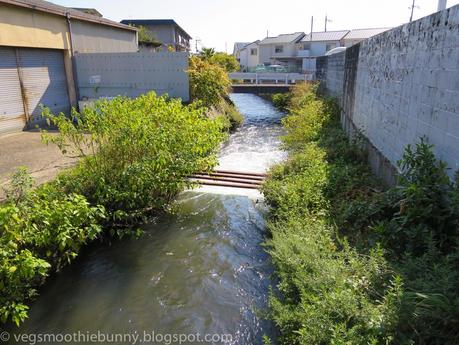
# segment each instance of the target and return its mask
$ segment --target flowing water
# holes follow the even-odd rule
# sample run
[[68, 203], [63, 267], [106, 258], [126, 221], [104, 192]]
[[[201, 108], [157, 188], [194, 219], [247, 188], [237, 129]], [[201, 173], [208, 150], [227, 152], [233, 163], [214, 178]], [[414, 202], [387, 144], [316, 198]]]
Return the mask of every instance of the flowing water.
[[[176, 213], [163, 217], [153, 224], [144, 227], [145, 233], [141, 238], [119, 241], [112, 245], [91, 248], [74, 263], [48, 282], [30, 311], [30, 317], [15, 333], [67, 334], [78, 333], [80, 343], [90, 343], [84, 337], [94, 333], [102, 343], [108, 343], [110, 339], [102, 336], [124, 336], [113, 343], [175, 344], [173, 335], [184, 344], [197, 343], [207, 335], [207, 343], [223, 344], [261, 344], [263, 334], [274, 336], [274, 330], [271, 324], [259, 317], [266, 305], [272, 271], [269, 258], [261, 245], [265, 236], [264, 217], [265, 211], [261, 196], [257, 191], [219, 187], [203, 187], [197, 190], [184, 192], [179, 196]], [[246, 118], [245, 123], [222, 148], [219, 159], [221, 169], [262, 172], [286, 155], [279, 149], [280, 121], [282, 114], [275, 110], [270, 103], [254, 95], [234, 94], [231, 98]]]

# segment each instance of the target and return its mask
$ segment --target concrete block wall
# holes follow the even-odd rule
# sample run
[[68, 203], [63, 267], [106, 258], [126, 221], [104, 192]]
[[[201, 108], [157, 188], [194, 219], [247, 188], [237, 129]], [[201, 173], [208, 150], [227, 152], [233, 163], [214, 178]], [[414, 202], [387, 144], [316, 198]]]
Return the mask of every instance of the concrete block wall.
[[188, 53], [184, 52], [172, 52], [142, 53], [100, 53], [78, 54], [75, 57], [77, 69], [78, 84], [80, 99], [93, 99], [103, 97], [112, 97], [120, 95], [135, 97], [149, 91], [154, 91], [160, 95], [166, 94], [173, 98], [181, 98], [183, 102], [189, 100]]
[[355, 96], [355, 106], [352, 119], [354, 123], [387, 158], [394, 164], [401, 158], [405, 147], [419, 140], [420, 136], [426, 136], [435, 147], [435, 151], [438, 157], [448, 163], [452, 174], [459, 169], [459, 5], [448, 10], [442, 11], [409, 24], [402, 26], [363, 42], [360, 49]]
[[330, 56], [324, 56], [317, 58], [316, 63], [316, 73], [320, 79], [325, 80], [329, 94], [340, 99], [341, 99], [343, 92], [344, 72], [345, 56], [345, 52], [341, 52]]
[[[342, 94], [340, 98], [343, 111], [342, 119], [346, 129], [354, 128], [365, 135], [374, 151], [372, 155], [374, 160], [375, 152], [379, 153], [378, 163], [371, 162], [377, 173], [390, 181], [388, 170], [394, 169], [406, 146], [418, 142], [421, 136], [426, 136], [434, 148], [437, 157], [446, 162], [451, 176], [459, 169], [459, 5], [448, 9], [391, 30], [362, 42], [346, 51]], [[330, 57], [328, 57], [327, 71], [318, 76], [329, 94], [336, 95], [336, 81], [330, 81]], [[390, 164], [380, 163], [387, 160]], [[341, 72], [332, 71], [334, 75]]]

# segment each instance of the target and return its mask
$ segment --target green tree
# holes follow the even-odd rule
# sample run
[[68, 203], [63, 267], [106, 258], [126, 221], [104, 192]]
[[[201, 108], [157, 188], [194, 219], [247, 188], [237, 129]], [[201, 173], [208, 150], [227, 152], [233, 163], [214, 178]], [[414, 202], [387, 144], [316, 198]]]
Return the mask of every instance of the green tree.
[[199, 58], [200, 57], [205, 60], [209, 60], [214, 56], [216, 52], [214, 48], [202, 48], [202, 49], [199, 54]]
[[223, 99], [227, 97], [229, 92], [231, 83], [225, 70], [221, 67], [197, 56], [190, 57], [190, 63], [188, 72], [190, 79], [190, 91], [192, 100], [197, 101], [197, 100], [201, 101], [204, 106], [209, 107], [219, 105]]
[[235, 57], [233, 55], [227, 54], [223, 52], [220, 52], [216, 53], [210, 58], [210, 62], [219, 66], [226, 70], [227, 73], [239, 71], [240, 67], [239, 64]]

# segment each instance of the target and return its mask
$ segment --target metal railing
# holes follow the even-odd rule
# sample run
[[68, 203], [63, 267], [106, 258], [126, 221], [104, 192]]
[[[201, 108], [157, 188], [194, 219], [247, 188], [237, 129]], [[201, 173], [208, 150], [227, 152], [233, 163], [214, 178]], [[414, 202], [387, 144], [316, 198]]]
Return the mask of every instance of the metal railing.
[[279, 84], [279, 83], [288, 84], [293, 84], [300, 81], [311, 81], [314, 77], [313, 73], [302, 74], [298, 73], [263, 73], [236, 72], [232, 73], [229, 73], [229, 78], [234, 81], [238, 81], [243, 83], [254, 84], [262, 84], [268, 82]]
[[279, 66], [275, 67], [271, 66], [257, 66], [255, 67], [248, 67], [244, 68], [243, 72], [252, 73], [301, 73], [301, 67], [293, 66]]

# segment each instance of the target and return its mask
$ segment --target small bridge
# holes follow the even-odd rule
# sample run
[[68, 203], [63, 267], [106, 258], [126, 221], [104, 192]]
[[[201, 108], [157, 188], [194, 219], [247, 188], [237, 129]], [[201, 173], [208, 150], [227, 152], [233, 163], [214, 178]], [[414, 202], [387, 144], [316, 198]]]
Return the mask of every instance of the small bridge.
[[229, 73], [229, 78], [233, 81], [232, 88], [234, 93], [252, 93], [256, 94], [271, 93], [283, 93], [289, 91], [290, 87], [298, 82], [309, 81], [313, 80], [313, 74], [287, 73], [271, 73], [267, 72], [259, 73], [236, 72], [232, 73]]
[[215, 170], [208, 173], [199, 173], [188, 176], [190, 180], [199, 184], [204, 185], [237, 188], [255, 189], [259, 189], [264, 181], [267, 175], [263, 173], [255, 173], [235, 171], [219, 170]]
[[286, 93], [287, 93], [294, 84], [232, 84], [232, 93], [242, 93], [263, 94]]

